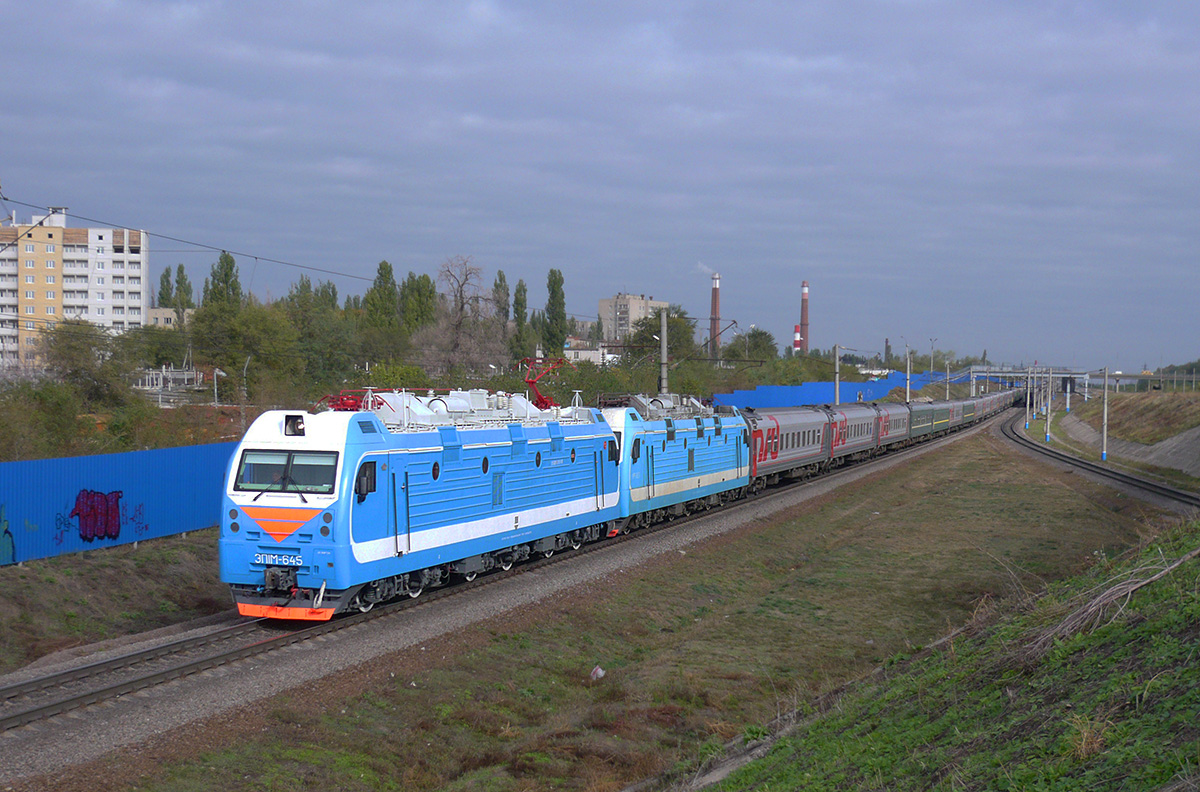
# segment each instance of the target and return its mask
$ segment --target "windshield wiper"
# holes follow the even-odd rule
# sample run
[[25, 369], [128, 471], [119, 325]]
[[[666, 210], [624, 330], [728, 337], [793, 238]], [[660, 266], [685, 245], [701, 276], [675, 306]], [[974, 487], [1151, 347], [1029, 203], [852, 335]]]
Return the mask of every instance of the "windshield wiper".
[[[301, 492], [297, 483], [289, 474], [283, 474], [278, 481], [280, 485], [279, 491], [283, 492], [287, 491], [287, 483], [290, 481], [295, 487], [295, 491], [299, 496], [302, 502], [307, 504], [307, 500]], [[252, 502], [256, 502], [265, 492], [270, 491], [275, 482], [258, 492], [252, 500]]]

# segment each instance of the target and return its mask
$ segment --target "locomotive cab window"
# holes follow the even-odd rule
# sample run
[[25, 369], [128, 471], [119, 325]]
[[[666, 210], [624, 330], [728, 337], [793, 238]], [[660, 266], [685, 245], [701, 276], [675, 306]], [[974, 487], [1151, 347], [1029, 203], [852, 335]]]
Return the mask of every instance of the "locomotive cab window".
[[359, 503], [363, 501], [369, 493], [376, 491], [376, 461], [367, 461], [361, 465], [356, 476], [355, 483], [355, 490]]
[[251, 492], [286, 491], [314, 494], [331, 494], [335, 487], [338, 454], [334, 452], [291, 452], [285, 451], [245, 450], [240, 461], [234, 485], [234, 490]]
[[614, 440], [608, 443], [609, 452], [608, 457], [609, 461], [615, 462], [619, 461], [620, 455], [621, 432], [614, 432]]
[[640, 457], [641, 443], [639, 438], [635, 438], [631, 447], [631, 459], [636, 462]]

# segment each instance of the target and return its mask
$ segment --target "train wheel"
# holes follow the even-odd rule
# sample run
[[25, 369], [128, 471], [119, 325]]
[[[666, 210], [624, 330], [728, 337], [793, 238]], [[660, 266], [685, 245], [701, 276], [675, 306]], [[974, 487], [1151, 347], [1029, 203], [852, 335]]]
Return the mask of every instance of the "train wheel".
[[373, 608], [376, 603], [374, 601], [364, 600], [360, 591], [352, 603], [352, 607], [363, 613], [367, 613]]
[[570, 542], [570, 546], [572, 550], [579, 550], [582, 545], [582, 540], [576, 535], [572, 535]]
[[420, 586], [416, 588], [409, 588], [407, 593], [410, 598], [414, 599], [420, 596], [423, 592], [424, 586]]
[[505, 554], [500, 560], [498, 566], [503, 571], [507, 571], [511, 569], [513, 565], [513, 559], [510, 554]]
[[542, 557], [548, 559], [553, 556], [555, 551], [553, 549], [547, 550], [542, 552]]
[[475, 580], [477, 576], [477, 571], [472, 571], [463, 574], [463, 579], [467, 582], [471, 582]]

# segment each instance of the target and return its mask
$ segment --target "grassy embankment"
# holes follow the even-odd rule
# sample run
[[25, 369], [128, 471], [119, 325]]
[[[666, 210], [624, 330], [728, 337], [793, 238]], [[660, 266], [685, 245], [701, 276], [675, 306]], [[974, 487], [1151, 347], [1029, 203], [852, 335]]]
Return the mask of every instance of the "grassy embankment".
[[228, 589], [217, 581], [217, 528], [182, 535], [82, 553], [0, 568], [0, 585], [6, 594], [0, 601], [0, 629], [5, 637], [0, 649], [0, 672], [10, 671], [50, 653], [170, 625], [230, 609]]
[[[1147, 445], [1152, 445], [1200, 425], [1200, 392], [1148, 392], [1109, 395], [1108, 424], [1110, 436]], [[1086, 402], [1078, 395], [1072, 401], [1072, 414], [1090, 425], [1097, 431], [1101, 431], [1103, 420], [1103, 400], [1100, 393], [1093, 391], [1093, 397]]]
[[[1111, 396], [1109, 415], [1109, 437], [1147, 444], [1159, 442], [1200, 424], [1200, 393], [1174, 393], [1146, 392]], [[1132, 473], [1154, 477], [1174, 486], [1200, 491], [1200, 480], [1181, 471], [1118, 457], [1110, 445], [1108, 461]], [[1063, 428], [1064, 402], [1058, 398], [1051, 422], [1051, 443], [1061, 449], [1093, 462], [1101, 461], [1099, 449], [1072, 439]], [[1103, 404], [1101, 399], [1095, 398], [1085, 403], [1080, 399], [1073, 400], [1072, 414], [1099, 431], [1103, 422]], [[1032, 419], [1027, 433], [1029, 437], [1041, 440], [1045, 438], [1045, 419]]]
[[[796, 726], [793, 735], [779, 741], [767, 756], [739, 770], [716, 788], [724, 791], [782, 789], [829, 790], [992, 790], [1197, 789], [1200, 785], [1200, 667], [1195, 663], [1200, 644], [1200, 524], [1193, 523], [1114, 563], [1106, 559], [1081, 576], [1051, 587], [1046, 595], [1002, 616], [973, 635], [950, 641], [908, 662], [899, 656], [892, 667], [825, 704], [829, 710]], [[1135, 591], [1129, 591], [1182, 559], [1179, 567]]]
[[[411, 652], [383, 659], [352, 680], [282, 696], [241, 719], [223, 719], [219, 729], [191, 729], [166, 743], [54, 780], [60, 787], [93, 789], [89, 780], [119, 772], [127, 783], [151, 790], [262, 789], [611, 789], [668, 769], [686, 774], [736, 736], [761, 737], [765, 723], [968, 621], [986, 603], [1032, 590], [1136, 543], [1149, 532], [1141, 505], [1073, 477], [1037, 467], [990, 436], [980, 435], [775, 517], [572, 593]], [[608, 674], [594, 682], [588, 674], [598, 663]]]

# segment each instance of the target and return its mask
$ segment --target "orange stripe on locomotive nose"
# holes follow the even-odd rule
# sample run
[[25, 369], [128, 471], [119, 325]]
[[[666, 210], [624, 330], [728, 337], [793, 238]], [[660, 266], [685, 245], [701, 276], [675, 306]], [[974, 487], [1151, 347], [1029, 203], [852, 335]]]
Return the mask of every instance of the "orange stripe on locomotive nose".
[[260, 526], [262, 530], [280, 543], [305, 523], [320, 513], [322, 509], [281, 508], [273, 507], [252, 507], [246, 506], [241, 509]]

